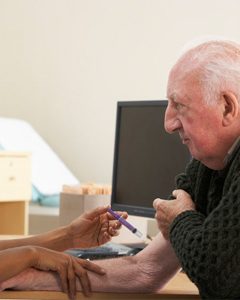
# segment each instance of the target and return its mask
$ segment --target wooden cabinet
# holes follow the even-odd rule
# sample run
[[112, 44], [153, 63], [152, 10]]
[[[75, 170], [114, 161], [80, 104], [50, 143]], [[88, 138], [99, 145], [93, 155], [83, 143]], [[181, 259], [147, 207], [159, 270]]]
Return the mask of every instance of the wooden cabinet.
[[0, 234], [28, 234], [28, 209], [29, 201], [31, 198], [31, 165], [30, 154], [23, 152], [18, 152], [0, 151]]

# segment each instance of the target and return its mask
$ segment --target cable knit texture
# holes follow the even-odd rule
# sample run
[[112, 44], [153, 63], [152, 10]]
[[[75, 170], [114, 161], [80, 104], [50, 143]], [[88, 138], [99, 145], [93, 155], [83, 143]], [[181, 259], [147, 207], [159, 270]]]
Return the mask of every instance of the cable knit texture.
[[177, 216], [171, 225], [170, 232], [170, 240], [182, 265], [183, 269], [191, 280], [198, 286], [201, 297], [205, 299], [240, 299], [240, 149], [239, 147], [234, 156], [224, 170], [218, 171], [211, 170], [196, 160], [192, 160], [186, 169], [186, 174], [181, 174], [176, 178], [177, 188], [183, 189], [190, 194], [196, 205], [197, 211], [186, 211]]

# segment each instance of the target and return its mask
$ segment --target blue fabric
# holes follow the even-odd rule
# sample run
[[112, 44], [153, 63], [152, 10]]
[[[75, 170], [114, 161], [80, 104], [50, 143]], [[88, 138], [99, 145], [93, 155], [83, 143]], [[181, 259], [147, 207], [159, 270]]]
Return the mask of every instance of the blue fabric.
[[33, 202], [37, 202], [41, 205], [44, 206], [55, 207], [59, 207], [60, 197], [60, 195], [59, 194], [51, 195], [44, 195], [39, 192], [36, 188], [36, 187], [32, 185], [32, 200]]

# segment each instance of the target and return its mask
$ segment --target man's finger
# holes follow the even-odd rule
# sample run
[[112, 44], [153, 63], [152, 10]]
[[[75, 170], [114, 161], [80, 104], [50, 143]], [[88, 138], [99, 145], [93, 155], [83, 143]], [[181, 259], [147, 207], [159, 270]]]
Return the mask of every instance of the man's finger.
[[172, 195], [176, 198], [182, 194], [183, 192], [183, 190], [179, 189], [175, 190], [172, 192]]
[[153, 202], [153, 206], [156, 210], [158, 206], [158, 205], [162, 203], [163, 201], [167, 201], [168, 200], [163, 200], [159, 198], [156, 198]]
[[189, 196], [189, 194], [185, 191], [181, 189], [176, 189], [178, 190], [174, 190], [172, 193], [172, 195], [176, 198], [182, 196]]

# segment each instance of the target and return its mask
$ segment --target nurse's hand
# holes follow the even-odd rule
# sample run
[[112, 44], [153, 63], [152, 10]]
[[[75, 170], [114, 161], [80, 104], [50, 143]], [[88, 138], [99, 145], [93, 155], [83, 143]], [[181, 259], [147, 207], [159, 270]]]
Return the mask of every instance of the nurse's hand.
[[[95, 247], [105, 243], [111, 240], [111, 238], [118, 235], [121, 224], [119, 221], [115, 220], [113, 216], [107, 211], [110, 206], [102, 206], [94, 209], [90, 211], [86, 212], [81, 215], [76, 219], [69, 224], [67, 229], [68, 235], [72, 242], [71, 248], [84, 248]], [[125, 212], [116, 212], [126, 219], [129, 215]]]
[[90, 281], [88, 275], [88, 271], [94, 272], [100, 275], [104, 275], [105, 271], [101, 267], [87, 260], [82, 259], [74, 257], [62, 252], [59, 252], [40, 247], [32, 246], [28, 246], [32, 249], [31, 262], [30, 266], [43, 271], [50, 271], [57, 272], [59, 276], [63, 292], [67, 293], [70, 299], [74, 299], [76, 294], [76, 280], [80, 280], [79, 281], [82, 287], [82, 290], [85, 296], [89, 296], [91, 293], [91, 286]]

